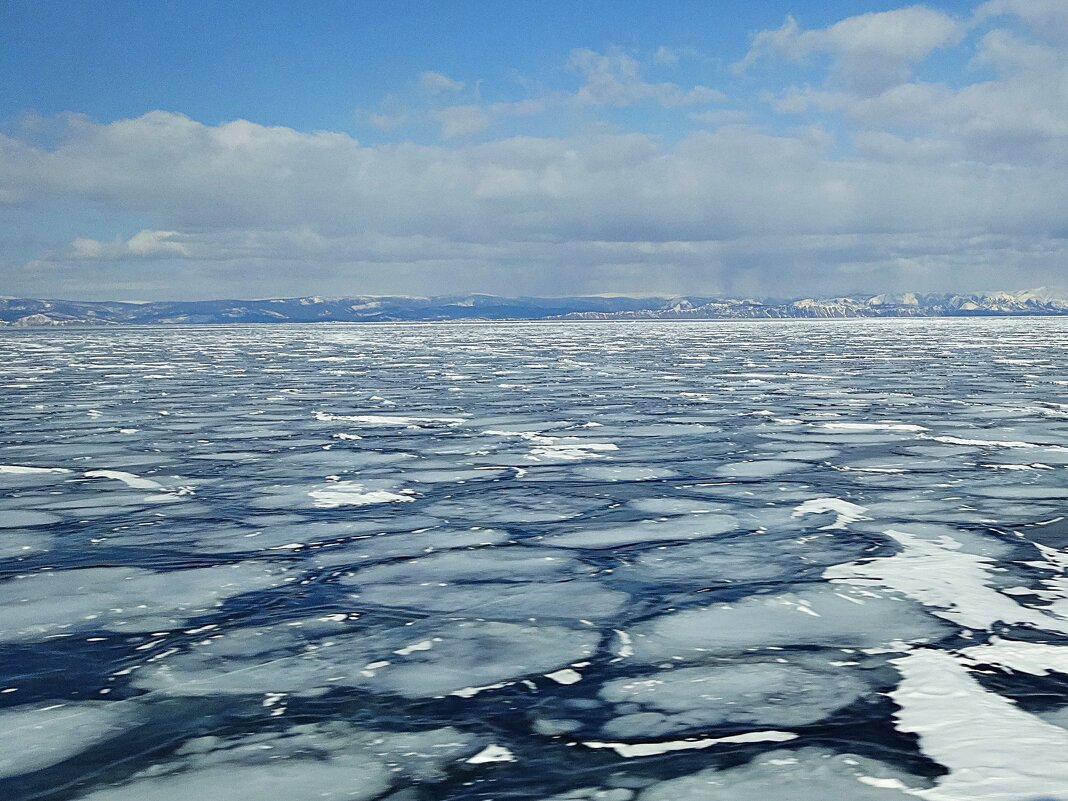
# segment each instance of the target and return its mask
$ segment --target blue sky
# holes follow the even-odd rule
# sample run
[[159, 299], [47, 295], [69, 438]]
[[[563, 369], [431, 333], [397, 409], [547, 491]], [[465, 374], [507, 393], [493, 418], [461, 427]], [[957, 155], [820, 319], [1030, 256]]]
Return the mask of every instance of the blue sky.
[[0, 11], [0, 295], [135, 299], [318, 294], [530, 293], [786, 294], [971, 290], [1064, 284], [1068, 195], [1068, 10], [1065, 0], [998, 0], [909, 5], [868, 2], [256, 2], [7, 2]]

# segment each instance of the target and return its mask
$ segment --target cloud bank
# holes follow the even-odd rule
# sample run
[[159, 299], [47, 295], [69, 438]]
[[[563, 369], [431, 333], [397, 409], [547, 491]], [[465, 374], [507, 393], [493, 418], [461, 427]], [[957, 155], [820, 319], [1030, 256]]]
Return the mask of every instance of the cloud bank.
[[[508, 100], [482, 101], [477, 88], [432, 70], [413, 77], [414, 104], [364, 113], [368, 123], [391, 138], [367, 144], [345, 132], [309, 132], [239, 120], [212, 126], [166, 110], [104, 123], [73, 114], [11, 126], [0, 141], [0, 236], [8, 246], [0, 257], [0, 293], [58, 297], [169, 298], [317, 294], [483, 292], [541, 294], [596, 292], [777, 295], [878, 290], [967, 290], [1065, 283], [1068, 189], [1068, 6], [1058, 0], [991, 0], [965, 19], [922, 6], [851, 17], [821, 29], [807, 29], [795, 19], [753, 36], [750, 51], [718, 86], [645, 77], [678, 68], [678, 54], [666, 45], [648, 53], [572, 51], [565, 70], [578, 85], [542, 88]], [[933, 80], [923, 64], [947, 51], [967, 65]], [[418, 141], [403, 130], [420, 117], [439, 127], [440, 141]]]

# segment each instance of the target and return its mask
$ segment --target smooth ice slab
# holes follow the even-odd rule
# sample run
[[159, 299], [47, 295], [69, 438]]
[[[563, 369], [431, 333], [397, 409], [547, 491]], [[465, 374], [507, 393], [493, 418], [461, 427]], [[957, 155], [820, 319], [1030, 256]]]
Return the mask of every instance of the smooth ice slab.
[[795, 644], [863, 648], [898, 642], [921, 642], [936, 639], [945, 633], [945, 626], [925, 613], [916, 605], [900, 598], [845, 586], [839, 588], [817, 586], [789, 593], [750, 596], [731, 604], [725, 603], [668, 614], [627, 630], [633, 641], [634, 659], [646, 662], [676, 658], [692, 660], [711, 654], [728, 654], [751, 650], [788, 647]]
[[721, 726], [775, 728], [803, 726], [822, 719], [862, 697], [870, 691], [870, 686], [853, 671], [830, 664], [833, 658], [793, 655], [786, 661], [749, 659], [721, 664], [677, 669], [610, 681], [601, 688], [600, 697], [610, 703], [641, 707], [641, 711], [629, 712], [608, 722], [603, 728], [608, 736], [632, 739], [646, 739], [688, 729], [704, 729]]
[[14, 707], [0, 710], [0, 779], [39, 771], [65, 761], [93, 746], [120, 735], [136, 723], [140, 716], [136, 702], [63, 702], [29, 707]]
[[0, 582], [0, 605], [5, 611], [0, 621], [0, 641], [28, 642], [81, 631], [104, 630], [131, 632], [147, 632], [170, 629], [197, 615], [214, 610], [228, 599], [242, 594], [282, 586], [288, 579], [286, 568], [274, 565], [251, 562], [167, 572], [157, 572], [134, 568], [92, 568], [34, 573]]

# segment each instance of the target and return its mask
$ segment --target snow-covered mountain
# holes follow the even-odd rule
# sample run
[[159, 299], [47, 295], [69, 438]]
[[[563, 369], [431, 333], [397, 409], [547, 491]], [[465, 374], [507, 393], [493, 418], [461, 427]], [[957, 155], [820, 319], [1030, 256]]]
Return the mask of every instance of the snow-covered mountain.
[[1015, 292], [996, 292], [981, 294], [887, 294], [777, 300], [695, 297], [655, 297], [595, 296], [551, 298], [474, 295], [419, 298], [395, 296], [363, 296], [343, 298], [308, 297], [283, 299], [128, 303], [0, 298], [0, 325], [31, 326], [133, 324], [150, 325], [248, 323], [278, 323], [468, 320], [649, 320], [900, 317], [1035, 315], [1068, 315], [1068, 294], [1041, 289]]

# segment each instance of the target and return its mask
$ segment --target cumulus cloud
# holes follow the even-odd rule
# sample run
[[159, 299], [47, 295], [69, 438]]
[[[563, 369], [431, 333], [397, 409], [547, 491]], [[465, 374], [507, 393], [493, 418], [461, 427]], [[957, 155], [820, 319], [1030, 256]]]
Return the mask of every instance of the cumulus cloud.
[[[745, 63], [772, 54], [799, 59], [819, 50], [832, 54], [834, 60], [823, 86], [791, 86], [771, 95], [773, 108], [783, 114], [840, 113], [855, 131], [854, 138], [866, 153], [904, 158], [908, 156], [925, 160], [938, 151], [942, 158], [1063, 164], [1068, 153], [1068, 40], [1058, 45], [1057, 27], [1062, 16], [1068, 20], [1068, 5], [1062, 2], [995, 0], [979, 6], [970, 24], [974, 27], [986, 21], [1021, 26], [1035, 37], [1003, 27], [974, 31], [975, 39], [968, 67], [994, 73], [994, 77], [960, 85], [912, 80], [907, 67], [934, 47], [955, 41], [961, 31], [959, 22], [922, 7], [850, 18], [820, 31], [803, 31], [792, 19], [780, 30], [758, 33]], [[897, 55], [889, 60], [874, 58], [883, 81], [836, 80], [844, 70], [851, 75], [853, 69], [843, 52], [864, 53], [871, 38], [862, 34], [887, 25], [887, 15], [899, 15], [893, 29], [902, 35], [887, 37], [890, 43], [905, 41], [904, 32], [912, 28], [927, 31], [926, 37], [905, 47], [890, 47]], [[845, 47], [843, 31], [858, 37]]]
[[849, 90], [871, 94], [907, 79], [913, 66], [922, 61], [935, 50], [958, 43], [966, 30], [963, 23], [936, 10], [918, 5], [884, 12], [874, 12], [846, 18], [826, 28], [813, 30], [803, 30], [795, 18], [789, 15], [780, 29], [759, 32], [753, 39], [750, 50], [738, 66], [743, 69], [763, 58], [776, 57], [801, 63], [816, 54], [828, 54], [834, 61], [831, 78]]
[[1068, 4], [1062, 0], [990, 0], [977, 8], [975, 15], [976, 21], [981, 22], [992, 17], [1012, 16], [1024, 21], [1032, 33], [1041, 38], [1063, 45], [1068, 44]]
[[[370, 146], [342, 132], [305, 132], [241, 120], [209, 125], [166, 110], [105, 123], [70, 114], [43, 121], [47, 136], [16, 128], [0, 135], [0, 198], [47, 241], [27, 259], [0, 264], [1, 293], [82, 296], [125, 285], [139, 297], [482, 291], [504, 293], [649, 292], [769, 294], [999, 288], [1062, 283], [1068, 238], [1068, 48], [1041, 26], [1055, 27], [1059, 5], [992, 0], [978, 7], [965, 40], [960, 21], [922, 6], [852, 17], [822, 29], [808, 31], [795, 22], [757, 35], [745, 65], [767, 58], [810, 61], [816, 74], [812, 85], [767, 85], [770, 110], [737, 95], [719, 107], [720, 95], [701, 86], [646, 81], [642, 63], [625, 50], [571, 52], [571, 85], [516, 100], [476, 103], [446, 87], [426, 100], [420, 121], [440, 126], [438, 145], [401, 140]], [[954, 61], [971, 65], [945, 82], [917, 79], [913, 68], [936, 49], [959, 43]], [[553, 111], [580, 122], [551, 136], [500, 135]], [[598, 124], [603, 118], [650, 118], [682, 120], [672, 137]], [[65, 215], [72, 208], [94, 221], [90, 237]], [[409, 122], [417, 115], [391, 102], [382, 113]], [[101, 219], [114, 219], [114, 231], [99, 232]]]
[[[73, 118], [63, 142], [47, 147], [9, 137], [0, 139], [0, 180], [38, 209], [80, 201], [123, 215], [146, 213], [168, 224], [111, 244], [82, 240], [70, 248], [69, 259], [124, 262], [187, 257], [198, 280], [205, 281], [206, 263], [258, 265], [259, 281], [285, 280], [287, 258], [311, 272], [315, 264], [351, 291], [352, 274], [361, 276], [361, 286], [399, 292], [397, 281], [418, 274], [423, 292], [475, 287], [550, 292], [574, 289], [631, 291], [641, 261], [682, 288], [744, 287], [752, 293], [761, 281], [778, 290], [850, 283], [873, 285], [933, 283], [928, 273], [907, 266], [961, 271], [940, 281], [972, 281], [966, 261], [917, 255], [918, 242], [954, 243], [983, 232], [1015, 242], [1063, 233], [1068, 190], [1065, 172], [1027, 163], [917, 162], [884, 151], [883, 158], [835, 159], [829, 134], [815, 127], [779, 137], [740, 126], [696, 133], [672, 145], [643, 134], [508, 139], [454, 148], [412, 145], [364, 146], [342, 133], [306, 133], [240, 121], [210, 126], [177, 114], [157, 112], [104, 125]], [[1055, 249], [1007, 256], [1002, 262], [1052, 270]], [[860, 243], [847, 255], [825, 243], [849, 241], [884, 243], [868, 257]], [[805, 259], [780, 253], [772, 242], [807, 242]], [[169, 267], [171, 291], [187, 289]], [[63, 258], [53, 258], [47, 268], [52, 281]]]

